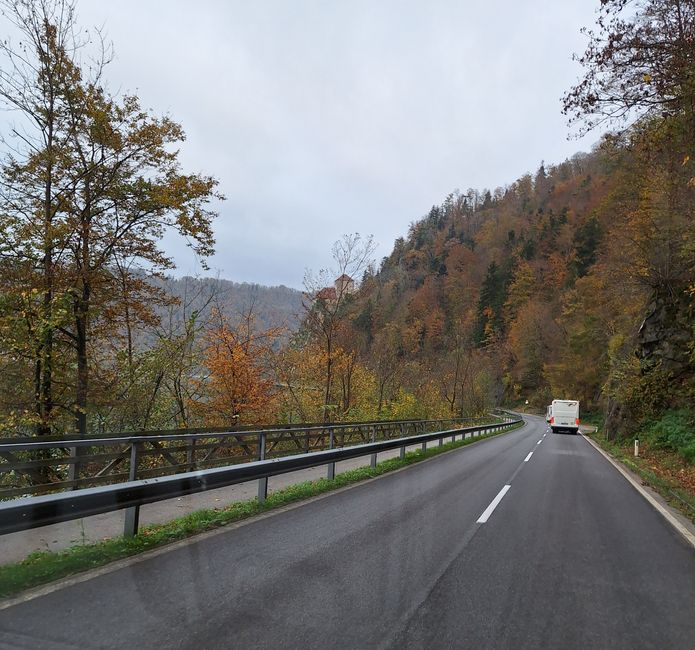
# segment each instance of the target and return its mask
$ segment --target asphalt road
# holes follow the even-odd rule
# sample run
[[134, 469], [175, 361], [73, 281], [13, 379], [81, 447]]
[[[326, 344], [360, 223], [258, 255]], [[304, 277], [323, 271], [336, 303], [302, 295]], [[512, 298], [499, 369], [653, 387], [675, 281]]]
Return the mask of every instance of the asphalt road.
[[384, 477], [222, 533], [135, 564], [0, 611], [0, 646], [13, 648], [545, 648], [695, 648], [695, 553], [603, 458], [580, 436], [546, 434], [545, 421], [532, 417], [524, 428], [438, 457]]

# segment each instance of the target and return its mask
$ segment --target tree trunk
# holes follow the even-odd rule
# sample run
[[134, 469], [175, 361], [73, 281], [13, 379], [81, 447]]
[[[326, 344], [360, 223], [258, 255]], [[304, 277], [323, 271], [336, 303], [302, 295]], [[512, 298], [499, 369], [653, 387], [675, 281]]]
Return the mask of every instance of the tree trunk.
[[88, 313], [91, 290], [89, 285], [86, 281], [83, 285], [82, 295], [77, 301], [75, 307], [75, 325], [77, 361], [76, 404], [76, 429], [81, 438], [87, 435], [87, 415], [89, 384], [89, 372], [87, 346], [88, 342]]
[[331, 419], [329, 411], [330, 397], [332, 385], [332, 373], [333, 369], [332, 348], [332, 341], [328, 338], [327, 345], [326, 379], [324, 399], [324, 411], [323, 418], [324, 422], [330, 422]]
[[125, 276], [122, 270], [122, 283], [124, 306], [124, 313], [127, 341], [127, 358], [128, 374], [131, 385], [134, 383], [134, 372], [132, 327], [129, 303], [129, 296], [126, 284]]
[[[39, 418], [39, 423], [37, 427], [37, 435], [45, 435], [50, 433], [51, 426], [50, 422], [53, 408], [52, 379], [53, 363], [53, 329], [52, 316], [54, 279], [53, 274], [53, 243], [52, 222], [53, 218], [52, 181], [53, 167], [52, 163], [53, 125], [49, 119], [47, 138], [47, 149], [48, 163], [46, 171], [46, 180], [44, 192], [43, 219], [43, 282], [44, 286], [42, 319], [43, 323], [43, 330], [40, 343], [40, 355], [36, 365], [41, 367], [38, 372], [38, 385], [37, 414]], [[49, 108], [49, 115], [52, 114]]]
[[378, 407], [377, 411], [378, 415], [381, 415], [383, 406], [385, 388], [386, 380], [381, 380], [383, 381], [379, 381], [379, 392]]

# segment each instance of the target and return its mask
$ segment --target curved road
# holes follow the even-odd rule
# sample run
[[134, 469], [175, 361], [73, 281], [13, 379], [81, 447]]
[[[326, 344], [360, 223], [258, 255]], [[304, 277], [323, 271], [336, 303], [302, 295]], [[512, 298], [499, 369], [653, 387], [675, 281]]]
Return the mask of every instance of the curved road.
[[695, 553], [603, 458], [580, 436], [549, 434], [542, 418], [529, 417], [524, 428], [434, 458], [389, 475], [198, 540], [100, 576], [0, 610], [0, 646], [11, 648], [539, 648], [695, 648]]

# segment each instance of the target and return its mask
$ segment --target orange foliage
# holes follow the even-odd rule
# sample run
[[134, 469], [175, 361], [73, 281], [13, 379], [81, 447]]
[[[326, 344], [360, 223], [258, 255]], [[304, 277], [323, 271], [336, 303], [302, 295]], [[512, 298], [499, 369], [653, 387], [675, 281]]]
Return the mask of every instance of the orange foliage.
[[267, 370], [267, 364], [273, 341], [279, 334], [277, 328], [257, 333], [253, 332], [252, 322], [248, 319], [242, 327], [233, 328], [226, 320], [221, 320], [221, 324], [206, 335], [204, 361], [208, 376], [203, 380], [206, 398], [194, 404], [194, 409], [203, 416], [208, 424], [219, 425], [249, 423], [266, 423], [274, 420], [275, 412], [274, 404], [275, 394], [274, 383]]

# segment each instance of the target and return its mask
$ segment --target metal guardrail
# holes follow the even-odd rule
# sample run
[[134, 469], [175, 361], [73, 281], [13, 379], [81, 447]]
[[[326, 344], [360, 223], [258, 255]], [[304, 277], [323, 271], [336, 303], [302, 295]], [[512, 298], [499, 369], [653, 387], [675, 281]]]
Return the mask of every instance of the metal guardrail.
[[406, 447], [421, 443], [423, 451], [429, 442], [437, 440], [441, 446], [445, 438], [469, 437], [508, 428], [522, 421], [514, 414], [503, 414], [500, 422], [464, 428], [428, 433], [328, 450], [299, 454], [273, 459], [264, 459], [232, 466], [190, 472], [150, 479], [133, 480], [109, 486], [95, 487], [49, 495], [22, 498], [0, 503], [0, 535], [127, 508], [125, 536], [134, 535], [138, 530], [139, 506], [164, 500], [253, 480], [259, 480], [259, 500], [263, 500], [267, 493], [267, 478], [281, 474], [328, 464], [328, 477], [334, 476], [335, 462], [371, 455], [371, 465], [376, 466], [376, 453], [398, 448], [403, 459]]
[[0, 500], [64, 490], [72, 490], [143, 478], [150, 478], [299, 453], [303, 453], [418, 434], [438, 429], [452, 428], [458, 425], [482, 423], [480, 419], [453, 418], [444, 420], [413, 420], [331, 424], [288, 425], [259, 429], [206, 430], [155, 432], [80, 438], [19, 439], [15, 438], [0, 439]]
[[[106, 439], [113, 440], [139, 437], [186, 436], [190, 434], [218, 434], [256, 433], [260, 430], [258, 425], [237, 425], [235, 426], [224, 426], [141, 430], [133, 431], [90, 433], [78, 439], [83, 440], [101, 440]], [[327, 427], [370, 425], [374, 424], [393, 425], [443, 421], [439, 419], [424, 420], [420, 419], [411, 419], [407, 420], [377, 420], [358, 422], [314, 422], [286, 423], [263, 425], [263, 431], [304, 431], [308, 429], [319, 429]], [[37, 437], [33, 435], [0, 436], [0, 445], [9, 444], [32, 443], [37, 441]], [[61, 443], [76, 439], [73, 434], [51, 434], [44, 436], [39, 439], [46, 442]], [[444, 421], [472, 421], [481, 418], [446, 418]]]

